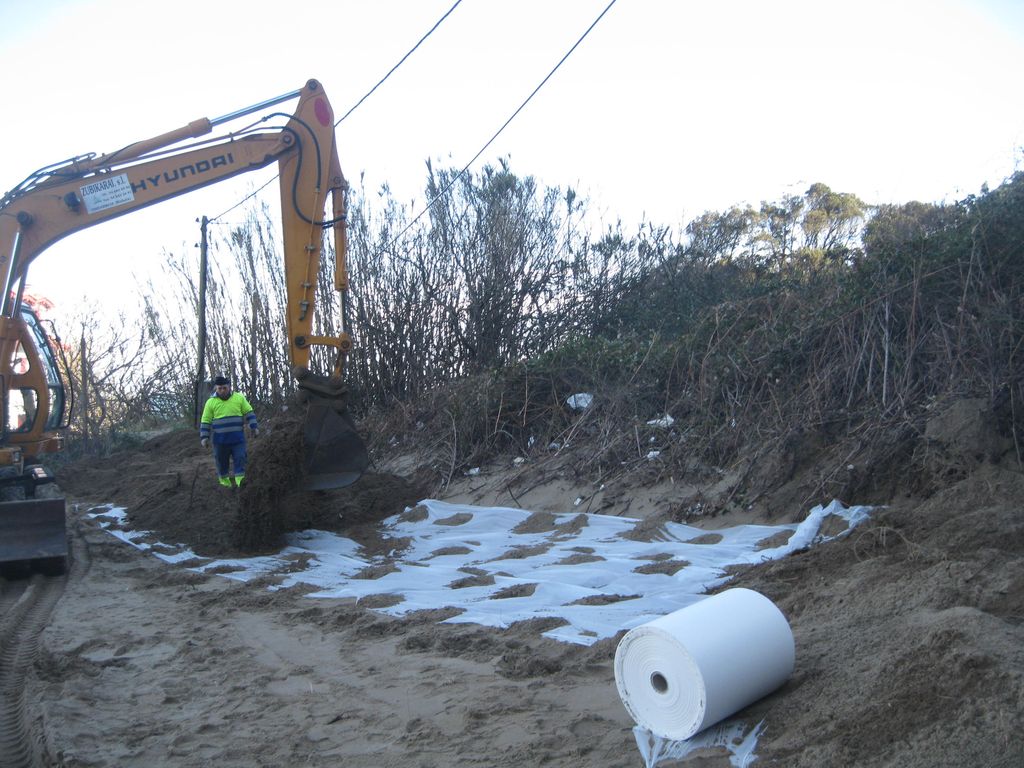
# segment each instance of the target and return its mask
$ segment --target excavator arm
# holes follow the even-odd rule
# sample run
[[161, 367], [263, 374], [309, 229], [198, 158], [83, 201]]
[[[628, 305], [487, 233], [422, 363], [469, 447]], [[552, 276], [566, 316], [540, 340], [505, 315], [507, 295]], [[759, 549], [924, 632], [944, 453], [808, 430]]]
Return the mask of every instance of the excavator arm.
[[[346, 184], [340, 168], [334, 132], [332, 107], [318, 82], [310, 80], [303, 89], [212, 121], [196, 120], [181, 128], [100, 157], [86, 156], [39, 171], [5, 196], [0, 207], [0, 273], [6, 276], [3, 318], [11, 317], [30, 265], [46, 248], [74, 232], [257, 169], [278, 163], [287, 296], [286, 320], [289, 340], [289, 358], [294, 366], [308, 367], [310, 346], [331, 346], [340, 352], [334, 373], [340, 373], [341, 363], [351, 344], [346, 332], [333, 337], [314, 335], [312, 325], [317, 273], [320, 263], [323, 228], [333, 228], [335, 239], [335, 287], [339, 292], [347, 289], [345, 199]], [[214, 125], [296, 96], [300, 102], [284, 127], [275, 129], [248, 128], [223, 137], [175, 149], [168, 146], [209, 133]], [[329, 220], [323, 214], [328, 196], [333, 198]]]
[[[0, 199], [0, 273], [6, 281], [0, 308], [0, 386], [4, 395], [3, 436], [0, 442], [0, 467], [23, 469], [41, 454], [62, 448], [57, 427], [62, 420], [63, 394], [47, 344], [22, 301], [30, 264], [47, 248], [72, 233], [275, 163], [279, 173], [286, 296], [287, 353], [301, 393], [309, 404], [306, 426], [306, 467], [310, 488], [341, 487], [357, 480], [368, 464], [365, 448], [344, 410], [345, 387], [340, 376], [352, 341], [343, 327], [337, 335], [317, 334], [313, 326], [324, 229], [333, 229], [336, 255], [334, 287], [343, 297], [347, 288], [345, 183], [338, 156], [331, 105], [319, 82], [311, 80], [298, 90], [213, 120], [201, 119], [109, 154], [81, 156], [38, 170]], [[206, 138], [215, 126], [258, 112], [264, 115], [249, 126], [215, 138]], [[332, 370], [318, 374], [310, 371], [310, 350], [318, 345], [332, 350]], [[278, 103], [299, 99], [291, 115], [271, 111]], [[16, 423], [11, 413], [14, 398], [20, 398]], [[271, 119], [284, 125], [267, 126]]]

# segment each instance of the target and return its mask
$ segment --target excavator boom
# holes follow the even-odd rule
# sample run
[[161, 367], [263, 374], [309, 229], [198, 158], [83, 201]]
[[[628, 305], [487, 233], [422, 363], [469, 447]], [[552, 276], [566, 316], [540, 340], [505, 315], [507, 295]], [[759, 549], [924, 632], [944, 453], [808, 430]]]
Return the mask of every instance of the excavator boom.
[[[347, 187], [339, 162], [331, 105], [319, 82], [311, 80], [299, 90], [217, 118], [195, 120], [179, 128], [102, 155], [84, 155], [37, 171], [0, 199], [0, 273], [6, 281], [0, 308], [0, 385], [4, 398], [2, 438], [0, 442], [0, 485], [20, 486], [32, 497], [37, 481], [27, 479], [26, 468], [38, 463], [40, 455], [62, 448], [63, 389], [44, 335], [23, 304], [23, 294], [30, 264], [48, 247], [72, 233], [274, 163], [278, 164], [287, 304], [285, 314], [289, 360], [308, 405], [305, 464], [310, 488], [338, 487], [357, 481], [368, 464], [367, 452], [345, 411], [344, 361], [351, 348], [351, 338], [343, 326], [337, 334], [325, 335], [313, 328], [324, 229], [333, 230], [335, 244], [334, 287], [343, 296], [347, 288], [345, 198]], [[45, 532], [33, 529], [32, 504], [0, 517], [0, 540], [12, 541], [4, 529], [24, 532], [28, 539], [46, 539]], [[271, 112], [249, 126], [216, 138], [207, 138], [214, 127], [298, 98], [293, 114]], [[319, 374], [310, 370], [311, 348], [328, 347], [332, 369]], [[30, 542], [0, 549], [0, 562], [34, 552]], [[272, 118], [284, 123], [278, 127], [263, 127]], [[53, 522], [52, 504], [42, 516]], [[19, 421], [12, 421], [12, 411], [18, 410]]]

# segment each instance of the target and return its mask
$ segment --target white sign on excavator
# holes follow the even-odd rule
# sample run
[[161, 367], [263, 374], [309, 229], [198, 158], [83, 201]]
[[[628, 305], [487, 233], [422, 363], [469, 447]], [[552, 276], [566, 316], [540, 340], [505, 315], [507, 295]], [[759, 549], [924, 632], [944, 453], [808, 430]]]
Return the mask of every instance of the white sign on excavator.
[[81, 194], [87, 210], [91, 214], [133, 201], [134, 196], [131, 183], [126, 172], [115, 176], [107, 177], [80, 187]]

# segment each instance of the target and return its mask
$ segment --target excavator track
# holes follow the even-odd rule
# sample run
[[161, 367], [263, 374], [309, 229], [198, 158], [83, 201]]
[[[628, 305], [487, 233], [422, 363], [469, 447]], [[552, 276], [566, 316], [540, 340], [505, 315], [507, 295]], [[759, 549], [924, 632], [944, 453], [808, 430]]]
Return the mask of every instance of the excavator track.
[[38, 650], [40, 636], [55, 605], [63, 592], [66, 578], [35, 575], [29, 579], [9, 580], [0, 579], [0, 765], [9, 768], [40, 768], [44, 765], [41, 739], [33, 735], [25, 694], [25, 684]]

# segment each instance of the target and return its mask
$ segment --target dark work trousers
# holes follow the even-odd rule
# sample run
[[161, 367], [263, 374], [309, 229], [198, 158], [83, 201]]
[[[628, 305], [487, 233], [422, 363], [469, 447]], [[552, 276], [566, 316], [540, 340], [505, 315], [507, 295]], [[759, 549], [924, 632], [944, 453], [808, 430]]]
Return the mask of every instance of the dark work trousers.
[[242, 441], [231, 444], [214, 444], [214, 453], [219, 477], [226, 478], [231, 474], [228, 462], [233, 462], [235, 476], [237, 477], [245, 474], [247, 457], [246, 442]]

